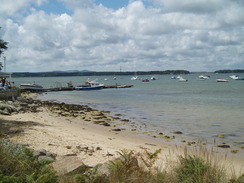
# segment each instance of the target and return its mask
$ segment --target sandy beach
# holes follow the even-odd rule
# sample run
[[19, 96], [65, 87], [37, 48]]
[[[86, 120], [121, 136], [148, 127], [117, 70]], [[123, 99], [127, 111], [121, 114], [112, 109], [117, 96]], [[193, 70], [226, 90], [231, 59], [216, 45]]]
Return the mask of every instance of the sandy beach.
[[[102, 112], [97, 110], [93, 111], [83, 112], [82, 115], [74, 116], [73, 117], [69, 116], [61, 115], [52, 111], [46, 107], [42, 106], [37, 112], [20, 113], [12, 115], [1, 115], [0, 119], [15, 123], [11, 127], [12, 130], [18, 130], [22, 132], [9, 137], [12, 142], [26, 145], [26, 146], [35, 150], [44, 149], [57, 155], [57, 159], [61, 159], [65, 156], [76, 156], [82, 159], [85, 164], [93, 167], [99, 163], [104, 163], [119, 156], [118, 152], [125, 149], [143, 153], [146, 150], [153, 152], [160, 148], [161, 151], [157, 165], [163, 168], [171, 166], [177, 160], [177, 156], [183, 154], [185, 145], [176, 145], [157, 141], [153, 138], [136, 134], [129, 130], [119, 129], [114, 121], [118, 122], [118, 118], [112, 116], [108, 113]], [[231, 172], [235, 171], [236, 174], [240, 174], [244, 172], [244, 158], [226, 155], [227, 149], [224, 153], [216, 153], [218, 158], [218, 162], [224, 165]], [[106, 115], [106, 121], [109, 121], [110, 126], [95, 124], [95, 122], [101, 122], [100, 117]], [[23, 125], [18, 125], [18, 123]]]

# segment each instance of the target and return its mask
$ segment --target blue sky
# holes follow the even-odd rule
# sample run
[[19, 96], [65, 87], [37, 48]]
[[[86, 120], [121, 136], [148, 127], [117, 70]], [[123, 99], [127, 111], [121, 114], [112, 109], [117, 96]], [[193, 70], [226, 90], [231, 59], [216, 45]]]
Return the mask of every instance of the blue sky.
[[9, 49], [3, 54], [7, 59], [7, 70], [11, 72], [66, 70], [119, 71], [120, 67], [125, 71], [139, 71], [181, 69], [192, 71], [214, 71], [220, 69], [244, 69], [244, 1], [234, 0], [132, 0], [25, 0], [18, 1], [1, 0], [0, 15], [0, 38], [8, 42]]

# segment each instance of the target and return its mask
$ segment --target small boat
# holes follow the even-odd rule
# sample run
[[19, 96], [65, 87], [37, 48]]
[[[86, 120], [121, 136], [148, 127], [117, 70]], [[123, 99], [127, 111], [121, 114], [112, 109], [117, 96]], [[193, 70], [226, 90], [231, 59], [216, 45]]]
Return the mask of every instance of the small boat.
[[184, 78], [181, 78], [177, 81], [182, 82], [187, 82], [188, 80]]
[[197, 79], [201, 80], [205, 80], [210, 79], [210, 76], [201, 75], [197, 77], [199, 78]]
[[228, 82], [229, 80], [224, 78], [220, 78], [215, 80], [218, 82]]
[[176, 79], [176, 76], [172, 76], [171, 79]]
[[244, 78], [242, 78], [238, 75], [237, 75], [228, 76], [232, 79], [237, 80], [244, 80]]
[[142, 82], [149, 82], [149, 79], [145, 78], [147, 79], [143, 79]]
[[102, 89], [102, 86], [98, 86], [84, 85], [77, 85], [79, 86], [75, 87], [75, 90], [97, 90]]
[[75, 87], [75, 90], [95, 90], [102, 89], [104, 85], [105, 84], [101, 84], [96, 81], [87, 81], [86, 80], [85, 85], [77, 85], [79, 86]]
[[20, 84], [20, 88], [23, 90], [32, 91], [39, 91], [43, 90], [43, 87], [40, 85], [33, 83], [28, 83], [24, 84]]
[[188, 80], [180, 76], [181, 77], [177, 77], [178, 81], [181, 82], [187, 82]]
[[139, 77], [138, 76], [134, 76], [130, 79], [133, 80], [139, 80]]
[[151, 80], [157, 80], [158, 78], [157, 79], [154, 75], [153, 77], [152, 75]]

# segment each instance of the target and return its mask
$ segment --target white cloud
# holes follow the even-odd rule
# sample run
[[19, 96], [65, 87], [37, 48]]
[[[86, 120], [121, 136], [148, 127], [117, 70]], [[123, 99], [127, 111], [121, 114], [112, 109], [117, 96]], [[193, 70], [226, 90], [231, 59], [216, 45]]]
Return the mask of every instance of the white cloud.
[[[140, 1], [131, 1], [127, 7], [123, 7], [117, 10], [109, 9], [100, 5], [95, 5], [92, 0], [87, 1], [71, 0], [58, 0], [64, 3], [66, 7], [72, 9], [72, 14], [65, 13], [61, 14], [48, 13], [43, 10], [38, 10], [33, 7], [33, 1], [29, 0], [24, 1], [20, 4], [4, 0], [5, 8], [0, 8], [0, 13], [4, 15], [2, 19], [0, 34], [5, 41], [9, 42], [9, 48], [5, 53], [8, 63], [8, 67], [10, 71], [39, 71], [85, 69], [105, 71], [119, 70], [120, 65], [125, 70], [157, 70], [174, 69], [201, 70], [214, 70], [226, 68], [244, 68], [244, 64], [242, 60], [244, 55], [244, 31], [243, 27], [244, 21], [244, 4], [237, 1], [217, 0], [196, 1], [190, 0], [183, 1], [177, 0], [153, 1], [159, 3], [163, 6], [147, 7]], [[37, 5], [49, 2], [46, 0], [39, 0]], [[16, 21], [15, 17], [16, 13], [20, 15]], [[12, 11], [7, 12], [8, 6]]]

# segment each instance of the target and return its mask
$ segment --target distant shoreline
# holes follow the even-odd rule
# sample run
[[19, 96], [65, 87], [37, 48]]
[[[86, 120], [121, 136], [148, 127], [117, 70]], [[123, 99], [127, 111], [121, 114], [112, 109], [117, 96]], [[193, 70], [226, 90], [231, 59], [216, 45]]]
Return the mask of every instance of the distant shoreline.
[[119, 71], [121, 72], [115, 71], [104, 72], [102, 71], [97, 72], [95, 71], [60, 71], [40, 72], [15, 72], [11, 73], [12, 78], [13, 77], [50, 77], [69, 76], [116, 76], [135, 75], [171, 75], [190, 74], [212, 74], [217, 73], [215, 74], [226, 73], [244, 73], [244, 69], [238, 69], [230, 70], [232, 69], [228, 69], [224, 70], [219, 70], [212, 72], [206, 71], [192, 72], [185, 70], [175, 70], [155, 71]]

